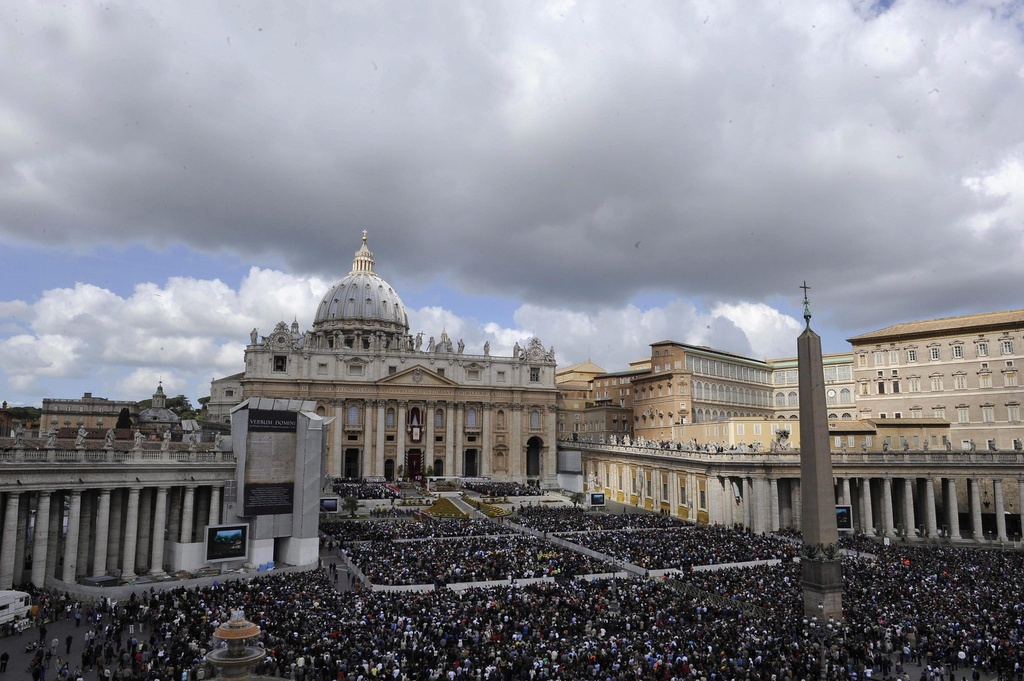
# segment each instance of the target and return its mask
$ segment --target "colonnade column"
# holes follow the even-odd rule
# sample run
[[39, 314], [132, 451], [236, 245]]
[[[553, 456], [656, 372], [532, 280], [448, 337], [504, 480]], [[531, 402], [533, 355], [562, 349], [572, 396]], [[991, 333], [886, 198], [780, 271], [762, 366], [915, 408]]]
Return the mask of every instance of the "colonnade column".
[[182, 516], [180, 532], [180, 543], [192, 543], [195, 496], [195, 486], [187, 486], [184, 490], [184, 498], [182, 504]]
[[895, 536], [894, 518], [892, 492], [892, 481], [891, 477], [887, 476], [883, 478], [882, 505], [882, 512], [883, 530], [884, 536], [893, 537]]
[[111, 490], [110, 499], [110, 517], [108, 535], [108, 541], [106, 545], [107, 556], [106, 561], [107, 568], [111, 570], [117, 569], [119, 565], [120, 553], [120, 545], [122, 537], [121, 525], [122, 515], [122, 505], [123, 497], [121, 488], [116, 488]]
[[905, 537], [913, 537], [916, 528], [915, 513], [913, 498], [913, 478], [906, 477], [904, 480], [904, 497], [903, 509]]
[[1022, 533], [1022, 538], [1024, 538], [1024, 478], [1020, 478], [1018, 481], [1018, 502], [1021, 525]]
[[925, 524], [926, 536], [930, 538], [937, 536], [937, 523], [934, 488], [932, 479], [929, 477], [924, 479], [925, 485]]
[[874, 534], [873, 503], [871, 487], [871, 478], [860, 478], [861, 496], [861, 516], [862, 532], [866, 534]]
[[128, 498], [125, 519], [124, 552], [122, 567], [122, 578], [132, 580], [135, 576], [136, 562], [135, 564], [138, 534], [140, 488], [133, 487], [128, 490]]
[[46, 585], [46, 546], [49, 542], [50, 526], [50, 492], [39, 492], [39, 499], [36, 503], [36, 526], [32, 540], [32, 583], [41, 589]]
[[60, 491], [54, 493], [56, 498], [51, 498], [48, 521], [49, 525], [47, 535], [46, 555], [45, 576], [56, 578], [56, 568], [61, 549], [61, 539], [65, 498], [64, 492]]
[[971, 524], [972, 536], [975, 541], [979, 541], [983, 540], [981, 504], [978, 478], [968, 478], [969, 494], [969, 501], [971, 513]]
[[993, 486], [997, 533], [997, 539], [1002, 542], [1007, 541], [1005, 516], [1003, 487], [1001, 478], [995, 478], [993, 481]]
[[770, 502], [770, 518], [769, 531], [774, 532], [780, 530], [780, 509], [779, 482], [777, 478], [772, 477], [768, 479]]
[[97, 495], [95, 491], [87, 491], [82, 493], [81, 506], [81, 514], [79, 536], [79, 547], [75, 577], [90, 575], [90, 564], [89, 560], [92, 535], [95, 524], [95, 511], [97, 500]]
[[509, 448], [511, 471], [523, 479], [526, 479], [527, 468], [524, 459], [524, 455], [522, 437], [522, 424], [523, 404], [514, 402], [509, 405], [509, 409], [511, 429]]
[[454, 473], [457, 475], [463, 475], [465, 470], [464, 457], [464, 438], [465, 416], [465, 405], [462, 403], [458, 403], [455, 408], [454, 439], [454, 464], [455, 468]]
[[94, 547], [94, 554], [92, 576], [105, 576], [107, 564], [107, 548], [109, 533], [109, 524], [111, 493], [111, 489], [100, 489], [99, 493], [98, 506], [96, 510], [96, 523]]
[[841, 481], [841, 493], [844, 505], [852, 505], [851, 486], [849, 477], [844, 477]]
[[216, 485], [211, 487], [209, 517], [209, 525], [216, 525], [221, 523], [221, 487]]
[[[374, 435], [375, 415], [373, 407], [375, 400], [365, 399], [363, 403], [362, 413], [363, 417], [363, 450], [360, 462], [360, 467], [365, 467], [367, 471], [372, 473], [375, 467], [375, 445]], [[339, 477], [343, 474], [345, 449], [342, 421], [336, 421], [334, 425], [341, 436], [338, 441], [337, 454], [339, 461]]]
[[949, 478], [946, 482], [946, 497], [948, 512], [948, 523], [950, 535], [953, 539], [959, 539], [961, 538], [956, 480], [955, 478]]
[[81, 511], [82, 494], [81, 490], [73, 490], [71, 494], [69, 507], [68, 526], [64, 550], [64, 563], [62, 573], [62, 581], [73, 584], [76, 580], [76, 572], [80, 533]]
[[800, 478], [790, 480], [791, 501], [792, 505], [792, 524], [793, 528], [798, 530], [802, 528], [802, 494]]
[[12, 589], [15, 563], [15, 552], [14, 548], [16, 543], [19, 512], [20, 493], [15, 492], [6, 492], [6, 507], [0, 555], [0, 590], [7, 590]]
[[152, 500], [153, 492], [152, 488], [143, 488], [140, 492], [140, 507], [138, 524], [139, 530], [136, 545], [136, 551], [135, 564], [137, 570], [139, 566], [149, 566], [149, 552], [151, 544], [152, 508]]
[[156, 499], [153, 517], [153, 524], [151, 558], [151, 574], [158, 575], [163, 575], [163, 560], [167, 510], [168, 487], [161, 486], [157, 488]]

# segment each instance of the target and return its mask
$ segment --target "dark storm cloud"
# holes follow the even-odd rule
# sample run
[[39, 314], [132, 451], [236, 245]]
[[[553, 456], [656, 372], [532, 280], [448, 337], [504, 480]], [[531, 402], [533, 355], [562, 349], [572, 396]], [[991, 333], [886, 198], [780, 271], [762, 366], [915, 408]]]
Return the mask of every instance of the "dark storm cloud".
[[1009, 3], [996, 10], [923, 1], [866, 6], [862, 3], [713, 4], [433, 3], [245, 4], [6, 6], [0, 34], [11, 58], [0, 84], [0, 230], [13, 237], [62, 244], [178, 241], [206, 250], [231, 249], [253, 259], [276, 253], [296, 269], [336, 277], [346, 272], [358, 230], [367, 229], [402, 281], [425, 283], [440, 273], [459, 286], [541, 304], [583, 309], [622, 305], [642, 290], [660, 290], [705, 301], [793, 298], [795, 282], [807, 278], [830, 311], [821, 317], [852, 334], [902, 319], [1017, 307], [1021, 245], [1021, 199], [997, 179], [1021, 165], [1022, 49], [1019, 6]]

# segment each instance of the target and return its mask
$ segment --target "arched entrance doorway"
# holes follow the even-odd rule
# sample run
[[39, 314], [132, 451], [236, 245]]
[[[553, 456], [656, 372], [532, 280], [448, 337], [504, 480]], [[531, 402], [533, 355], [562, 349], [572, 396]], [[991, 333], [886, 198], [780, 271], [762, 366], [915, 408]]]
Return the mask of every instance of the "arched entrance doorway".
[[445, 476], [444, 465], [444, 460], [439, 458], [434, 460], [433, 465], [433, 475], [438, 476]]
[[468, 477], [478, 477], [478, 450], [474, 449], [468, 449], [464, 451], [463, 468], [463, 476]]
[[423, 457], [420, 449], [412, 449], [407, 452], [406, 461], [407, 459], [407, 473], [409, 478], [415, 480], [421, 479], [423, 470]]
[[387, 481], [394, 481], [395, 468], [395, 464], [393, 459], [387, 459], [384, 463], [384, 475]]
[[526, 473], [528, 477], [539, 477], [541, 474], [541, 452], [543, 445], [542, 440], [538, 437], [534, 436], [529, 439], [527, 443], [527, 455], [526, 457], [527, 469]]

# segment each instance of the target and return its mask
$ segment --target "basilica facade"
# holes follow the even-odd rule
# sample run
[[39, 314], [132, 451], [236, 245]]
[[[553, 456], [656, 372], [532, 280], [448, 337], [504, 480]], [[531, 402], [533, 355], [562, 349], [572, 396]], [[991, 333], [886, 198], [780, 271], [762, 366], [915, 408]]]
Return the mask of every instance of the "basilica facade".
[[245, 371], [213, 382], [210, 402], [223, 410], [250, 397], [313, 400], [318, 414], [333, 420], [328, 427], [326, 474], [342, 478], [376, 477], [391, 480], [424, 476], [486, 477], [556, 487], [556, 416], [558, 393], [555, 382], [555, 354], [534, 337], [524, 348], [516, 344], [510, 356], [492, 355], [486, 342], [481, 349], [467, 349], [462, 340], [454, 341], [443, 330], [438, 337], [410, 333], [406, 310], [396, 291], [374, 271], [375, 263], [364, 232], [361, 246], [355, 255], [351, 271], [323, 295], [310, 330], [300, 331], [298, 323], [280, 323], [267, 335], [253, 329], [245, 354]]

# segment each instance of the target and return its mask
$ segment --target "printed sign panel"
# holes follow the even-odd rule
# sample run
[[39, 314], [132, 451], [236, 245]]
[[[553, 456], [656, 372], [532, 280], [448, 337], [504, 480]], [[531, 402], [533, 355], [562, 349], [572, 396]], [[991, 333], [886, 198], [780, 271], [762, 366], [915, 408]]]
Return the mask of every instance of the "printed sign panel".
[[297, 435], [297, 413], [288, 411], [253, 410], [248, 410], [248, 434], [247, 438], [243, 498], [243, 516], [292, 513], [293, 508]]

